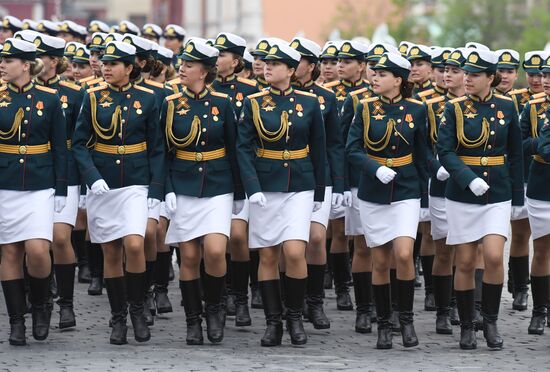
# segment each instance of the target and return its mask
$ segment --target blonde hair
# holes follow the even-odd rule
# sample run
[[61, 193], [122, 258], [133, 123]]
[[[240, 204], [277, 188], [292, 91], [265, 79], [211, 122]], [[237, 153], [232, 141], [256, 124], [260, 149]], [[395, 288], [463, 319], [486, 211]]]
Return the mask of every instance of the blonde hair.
[[30, 68], [29, 73], [30, 71], [31, 76], [36, 76], [40, 74], [44, 67], [44, 65], [43, 61], [39, 58], [38, 58], [33, 61], [30, 61]]

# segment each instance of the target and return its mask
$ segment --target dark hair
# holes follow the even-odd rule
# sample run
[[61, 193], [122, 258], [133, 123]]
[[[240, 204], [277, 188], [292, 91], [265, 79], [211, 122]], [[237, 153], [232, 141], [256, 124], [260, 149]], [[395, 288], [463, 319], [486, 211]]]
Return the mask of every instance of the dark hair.
[[146, 62], [142, 69], [141, 68], [141, 72], [148, 73], [152, 73], [153, 71], [157, 71], [160, 69], [162, 72], [162, 62], [155, 60], [154, 56], [149, 55], [146, 57], [136, 57], [136, 60], [142, 61]]
[[488, 77], [490, 76], [494, 76], [494, 78], [491, 84], [492, 89], [493, 88], [496, 87], [501, 83], [502, 79], [502, 77], [500, 73], [498, 72], [491, 72], [487, 71], [485, 72]]
[[311, 78], [314, 82], [315, 81], [319, 78], [320, 74], [319, 62], [316, 58], [302, 57], [306, 60], [311, 64], [314, 64], [314, 68], [311, 73]]
[[237, 54], [233, 53], [232, 52], [234, 60], [235, 59], [238, 60], [238, 63], [234, 70], [234, 73], [238, 73], [242, 71], [244, 69], [245, 65], [245, 63], [243, 57]]
[[68, 69], [69, 65], [69, 59], [68, 61], [67, 57], [56, 57], [58, 60], [58, 62], [56, 66], [56, 74], [60, 75], [62, 74]]
[[400, 93], [403, 98], [411, 98], [413, 94], [414, 84], [414, 83], [408, 81], [408, 79], [404, 78], [403, 77], [396, 74], [392, 71], [388, 70], [386, 70], [396, 77], [400, 77], [402, 80], [400, 87]]
[[173, 65], [169, 65], [165, 73], [165, 79], [168, 81], [173, 79], [177, 77], [177, 71]]
[[130, 81], [134, 81], [138, 79], [141, 75], [141, 68], [136, 64], [138, 63], [130, 63], [125, 61], [123, 62], [125, 67], [132, 66], [133, 68], [131, 72], [129, 77]]
[[204, 70], [207, 74], [205, 80], [206, 85], [210, 84], [216, 79], [217, 75], [217, 67], [214, 65], [210, 65], [202, 64]]

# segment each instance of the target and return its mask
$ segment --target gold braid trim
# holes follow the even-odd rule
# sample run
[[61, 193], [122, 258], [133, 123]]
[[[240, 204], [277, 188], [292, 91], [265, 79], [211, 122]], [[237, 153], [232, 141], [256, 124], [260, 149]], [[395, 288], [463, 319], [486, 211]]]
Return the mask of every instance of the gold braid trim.
[[370, 128], [370, 114], [369, 110], [368, 103], [365, 103], [363, 107], [362, 116], [364, 128], [364, 137], [363, 135], [364, 143], [364, 147], [376, 152], [381, 151], [387, 147], [391, 138], [391, 134], [396, 124], [394, 120], [390, 119], [387, 124], [386, 131], [384, 135], [380, 140], [376, 141], [372, 141], [369, 137], [368, 133]]
[[465, 148], [475, 148], [479, 147], [483, 144], [487, 145], [487, 142], [489, 138], [490, 125], [487, 119], [483, 117], [482, 124], [482, 128], [480, 136], [474, 140], [469, 139], [465, 136], [464, 129], [464, 121], [462, 111], [459, 103], [454, 103], [455, 109], [456, 123], [456, 127], [457, 137], [459, 144]]
[[264, 126], [261, 118], [260, 109], [259, 105], [256, 99], [250, 99], [252, 107], [252, 111], [253, 121], [259, 137], [262, 148], [263, 148], [263, 141], [272, 142], [276, 142], [280, 140], [286, 133], [286, 140], [288, 141], [289, 138], [288, 133], [289, 129], [288, 116], [288, 112], [284, 111], [281, 114], [281, 124], [279, 128], [275, 131], [268, 131]]
[[536, 104], [531, 104], [530, 109], [530, 113], [531, 131], [531, 135], [534, 139], [539, 137], [538, 132], [538, 115], [536, 107]]
[[16, 133], [19, 129], [21, 125], [22, 120], [24, 116], [24, 112], [23, 108], [19, 108], [14, 118], [14, 120], [12, 126], [9, 131], [6, 132], [0, 131], [0, 139], [4, 140], [8, 140], [14, 137]]
[[359, 102], [359, 99], [357, 95], [352, 95], [352, 99], [353, 105], [354, 114], [356, 113], [356, 109]]
[[165, 132], [168, 144], [172, 144], [178, 148], [184, 148], [189, 146], [193, 141], [196, 137], [197, 143], [200, 137], [201, 123], [199, 116], [195, 115], [191, 124], [191, 128], [188, 134], [183, 138], [178, 138], [174, 135], [173, 131], [174, 105], [174, 101], [170, 100], [168, 103], [166, 121], [166, 127]]
[[428, 105], [428, 110], [429, 128], [430, 132], [429, 132], [432, 143], [434, 146], [437, 142], [437, 122], [435, 118], [435, 113], [432, 105]]
[[121, 120], [121, 114], [122, 110], [119, 104], [112, 115], [110, 127], [104, 129], [97, 121], [97, 103], [96, 98], [94, 93], [90, 93], [91, 113], [91, 118], [93, 127], [96, 135], [105, 140], [109, 140], [113, 138], [116, 134], [118, 125]]

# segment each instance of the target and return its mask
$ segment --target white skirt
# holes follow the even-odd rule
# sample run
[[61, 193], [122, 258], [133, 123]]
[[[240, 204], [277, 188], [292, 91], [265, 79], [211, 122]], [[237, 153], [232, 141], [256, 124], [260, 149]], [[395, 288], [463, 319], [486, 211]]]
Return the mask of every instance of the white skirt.
[[54, 223], [64, 223], [70, 225], [74, 227], [76, 223], [80, 193], [80, 185], [74, 186], [68, 186], [66, 205], [60, 213], [54, 212]]
[[149, 209], [148, 210], [148, 218], [156, 220], [158, 222], [160, 218], [161, 203], [159, 203], [155, 208]]
[[111, 190], [102, 195], [95, 195], [89, 189], [87, 192], [87, 218], [90, 237], [92, 243], [107, 243], [124, 237], [130, 235], [136, 235], [145, 236], [148, 214], [147, 200], [148, 192], [148, 186], [135, 185]]
[[410, 237], [415, 240], [417, 234], [420, 212], [420, 199], [408, 199], [388, 204], [380, 204], [368, 202], [361, 200], [359, 202], [360, 214], [367, 245], [372, 248], [381, 246], [399, 237]]
[[550, 234], [550, 202], [529, 198], [527, 198], [525, 203], [528, 210], [528, 215], [533, 239], [537, 239], [545, 236]]
[[231, 218], [233, 203], [233, 193], [225, 194], [212, 197], [203, 198], [181, 195], [177, 195], [177, 208], [171, 218], [166, 237], [165, 244], [170, 245], [190, 241], [208, 234], [217, 233], [230, 237]]
[[360, 213], [360, 200], [358, 197], [358, 188], [351, 188], [352, 196], [352, 206], [345, 208], [345, 236], [359, 236], [364, 235], [364, 231]]
[[332, 220], [343, 218], [345, 217], [346, 210], [347, 208], [343, 206], [337, 206], [339, 207], [331, 206], [330, 215], [329, 214], [329, 219]]
[[[524, 204], [522, 208], [521, 212], [519, 216], [515, 218], [511, 218], [512, 221], [521, 220], [529, 218], [529, 216], [528, 209], [526, 204]], [[527, 198], [526, 193], [527, 187], [526, 183], [524, 186], [524, 194], [526, 200]]]
[[53, 237], [54, 199], [55, 190], [53, 188], [44, 190], [30, 191], [0, 190], [0, 244], [5, 244], [25, 241], [32, 239], [44, 239], [51, 242]]
[[493, 234], [500, 235], [508, 239], [510, 231], [511, 201], [483, 205], [458, 202], [446, 199], [446, 208], [449, 232], [448, 232], [446, 244], [451, 245], [476, 242], [488, 235]]
[[284, 192], [265, 192], [264, 194], [267, 200], [267, 205], [263, 208], [256, 204], [250, 204], [249, 233], [249, 249], [256, 249], [275, 246], [289, 240], [301, 240], [307, 242], [309, 241], [311, 215], [312, 215], [314, 193], [313, 189], [308, 191], [286, 193]]
[[445, 202], [445, 198], [439, 197], [435, 197], [429, 196], [429, 207], [431, 219], [431, 233], [433, 240], [438, 240], [446, 238], [448, 233], [448, 225]]
[[244, 222], [248, 222], [249, 216], [249, 201], [247, 197], [245, 200], [244, 198], [244, 205], [241, 211], [237, 214], [232, 214], [232, 219], [236, 219], [246, 221]]
[[325, 193], [324, 200], [321, 207], [318, 211], [312, 213], [311, 222], [315, 222], [320, 224], [327, 228], [332, 204], [332, 186], [327, 186], [325, 189]]
[[160, 209], [159, 213], [160, 217], [163, 217], [169, 220], [170, 219], [168, 211], [166, 209], [166, 204], [164, 201], [160, 203]]

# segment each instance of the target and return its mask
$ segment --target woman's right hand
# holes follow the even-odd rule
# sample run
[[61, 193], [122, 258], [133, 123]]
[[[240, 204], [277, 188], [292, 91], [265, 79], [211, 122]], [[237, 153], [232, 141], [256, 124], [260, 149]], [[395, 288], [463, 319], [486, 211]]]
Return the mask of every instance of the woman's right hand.
[[91, 189], [92, 193], [96, 195], [101, 195], [108, 192], [110, 189], [104, 179], [99, 179], [92, 184]]
[[177, 199], [175, 193], [172, 192], [165, 195], [165, 205], [167, 212], [171, 215], [176, 211], [177, 207]]
[[252, 204], [256, 204], [263, 208], [266, 206], [267, 202], [265, 195], [261, 192], [257, 192], [249, 197], [249, 202]]

